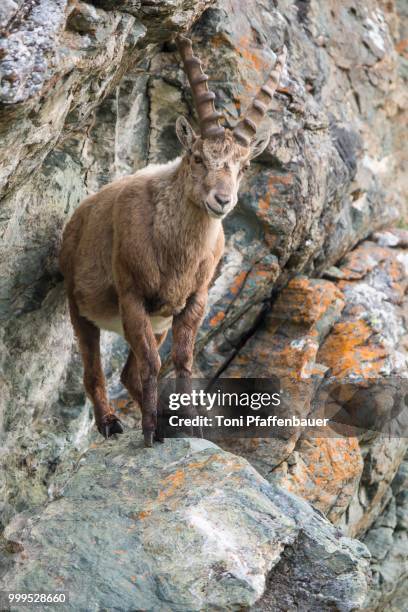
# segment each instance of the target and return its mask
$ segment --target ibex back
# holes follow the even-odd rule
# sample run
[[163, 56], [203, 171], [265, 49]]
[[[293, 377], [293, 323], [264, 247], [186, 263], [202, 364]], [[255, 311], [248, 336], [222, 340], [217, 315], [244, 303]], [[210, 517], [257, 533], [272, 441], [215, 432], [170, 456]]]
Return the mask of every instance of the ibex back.
[[187, 120], [181, 116], [176, 123], [177, 135], [185, 151], [184, 155], [164, 165], [150, 165], [130, 176], [116, 180], [85, 200], [74, 213], [65, 229], [60, 256], [60, 267], [65, 279], [71, 318], [83, 359], [85, 389], [93, 404], [98, 431], [106, 437], [123, 431], [122, 424], [109, 405], [100, 356], [100, 328], [122, 333], [131, 348], [121, 376], [122, 382], [142, 408], [142, 425], [146, 447], [152, 445], [154, 439], [161, 441], [157, 433], [157, 380], [160, 368], [159, 348], [170, 328], [173, 334], [172, 356], [177, 378], [191, 378], [195, 338], [205, 312], [209, 285], [224, 249], [224, 235], [221, 220], [236, 206], [240, 180], [251, 159], [260, 154], [268, 143], [268, 137], [257, 138], [256, 133], [278, 84], [284, 61], [284, 51], [280, 54], [267, 82], [256, 96], [244, 117], [233, 130], [223, 128], [214, 106], [214, 94], [208, 90], [208, 77], [203, 73], [200, 61], [193, 55], [191, 41], [180, 36], [177, 43], [193, 94], [201, 133], [196, 135]]

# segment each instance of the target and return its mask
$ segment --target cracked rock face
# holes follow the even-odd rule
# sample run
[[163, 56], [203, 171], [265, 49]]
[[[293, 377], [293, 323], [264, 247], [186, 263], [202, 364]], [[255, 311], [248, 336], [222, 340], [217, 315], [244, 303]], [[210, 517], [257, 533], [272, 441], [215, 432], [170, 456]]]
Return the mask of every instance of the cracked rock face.
[[[326, 392], [336, 384], [348, 391], [343, 404], [358, 398], [358, 389], [367, 389], [389, 379], [401, 394], [406, 393], [408, 372], [407, 339], [407, 250], [399, 246], [405, 244], [407, 232], [397, 231], [377, 234], [376, 242], [366, 241], [346, 256], [336, 268], [331, 267], [325, 275], [333, 280], [300, 278], [293, 279], [281, 293], [262, 324], [223, 373], [227, 377], [264, 377], [279, 376], [281, 388], [300, 408], [302, 416], [312, 415]], [[389, 500], [392, 481], [407, 449], [407, 416], [403, 404], [398, 413], [399, 430], [394, 430], [397, 420], [390, 420], [387, 427], [351, 437], [325, 435], [312, 438], [300, 436], [284, 439], [225, 440], [221, 445], [229, 450], [245, 455], [266, 478], [276, 481], [305, 498], [353, 535], [360, 535], [368, 529]], [[368, 406], [373, 413], [373, 395], [356, 407], [361, 411]], [[395, 247], [381, 246], [385, 240], [393, 242]]]
[[322, 432], [322, 436], [298, 435], [290, 438], [223, 440], [221, 446], [246, 457], [270, 482], [275, 482], [306, 499], [350, 535], [363, 538], [373, 555], [374, 586], [365, 604], [368, 609], [382, 610], [385, 603], [398, 606], [404, 595], [408, 552], [405, 519], [407, 500], [403, 492], [406, 482], [404, 457], [408, 448], [407, 430], [408, 332], [407, 267], [407, 231], [390, 230], [374, 235], [375, 241], [365, 241], [324, 275], [332, 280], [295, 279], [282, 291], [265, 320], [223, 373], [226, 377], [279, 375], [281, 387], [301, 408], [302, 416], [312, 415], [325, 393], [336, 386], [346, 392], [343, 400], [339, 399], [336, 409], [356, 410], [363, 417], [365, 410], [371, 418], [376, 409], [374, 389], [380, 390], [380, 410], [385, 407], [389, 388], [394, 388], [389, 400], [399, 401], [395, 414], [382, 429], [352, 431], [350, 437]]
[[[46, 503], [73, 469], [80, 453], [98, 440], [84, 396], [81, 365], [67, 315], [64, 292], [56, 261], [62, 227], [82, 198], [118, 176], [131, 173], [151, 162], [167, 161], [180, 153], [173, 125], [180, 112], [195, 120], [191, 96], [173, 41], [175, 32], [189, 29], [228, 125], [235, 124], [266, 76], [283, 41], [289, 46], [288, 64], [265, 126], [272, 132], [269, 146], [244, 177], [238, 207], [225, 223], [228, 247], [210, 293], [209, 308], [197, 342], [196, 373], [202, 377], [233, 374], [262, 377], [278, 369], [289, 389], [296, 390], [305, 414], [315, 406], [317, 386], [323, 388], [332, 370], [337, 377], [403, 375], [407, 349], [406, 288], [407, 234], [401, 229], [375, 232], [395, 221], [404, 205], [407, 185], [402, 163], [406, 141], [406, 7], [403, 1], [383, 2], [256, 0], [96, 0], [92, 1], [2, 0], [0, 8], [0, 358], [2, 373], [0, 380], [0, 506], [2, 526], [14, 515]], [[403, 548], [405, 498], [396, 489], [407, 440], [378, 438], [292, 439], [234, 444], [232, 451], [244, 455], [262, 474], [304, 498], [353, 536], [365, 537], [373, 553], [376, 581], [368, 608], [403, 599], [402, 573], [394, 569], [406, 563]], [[103, 333], [103, 352], [110, 390], [128, 427], [139, 426], [138, 410], [126, 402], [118, 379], [126, 347], [111, 335]], [[287, 545], [271, 576], [287, 591], [283, 575], [299, 576], [301, 568]], [[266, 587], [257, 605], [267, 609], [289, 609], [304, 591], [296, 577], [299, 590], [291, 592], [286, 602]], [[260, 592], [247, 585], [241, 589], [242, 600], [255, 602]], [[164, 372], [169, 370], [168, 344], [163, 352]], [[382, 540], [387, 542], [385, 557], [377, 556]], [[391, 515], [398, 526], [382, 529]], [[258, 574], [269, 585], [265, 567]]]
[[408, 586], [406, 578], [408, 570], [408, 535], [407, 531], [408, 523], [408, 461], [406, 457], [399, 467], [392, 484], [388, 503], [364, 539], [365, 543], [368, 547], [372, 556], [371, 564], [373, 571], [372, 585], [369, 591], [366, 604], [368, 608], [402, 610], [406, 604], [408, 592]]
[[82, 457], [78, 468], [56, 497], [41, 512], [16, 516], [4, 534], [9, 549], [19, 550], [14, 556], [17, 565], [2, 577], [8, 589], [70, 591], [70, 600], [66, 610], [100, 610], [100, 601], [108, 609], [201, 610], [216, 609], [231, 610], [254, 606], [258, 610], [273, 602], [273, 610], [287, 610], [289, 602], [300, 601], [307, 610], [354, 610], [362, 605], [367, 587], [368, 552], [364, 545], [343, 536], [322, 516], [300, 499], [266, 482], [245, 460], [230, 454], [203, 440], [168, 440], [159, 454], [143, 448], [141, 435], [126, 434], [117, 442], [100, 443]]

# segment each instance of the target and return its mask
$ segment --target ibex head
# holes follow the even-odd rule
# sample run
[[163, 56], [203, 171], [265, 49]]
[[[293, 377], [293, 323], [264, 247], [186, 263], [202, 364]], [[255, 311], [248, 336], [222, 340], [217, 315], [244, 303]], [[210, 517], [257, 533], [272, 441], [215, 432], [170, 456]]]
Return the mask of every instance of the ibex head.
[[185, 117], [179, 117], [176, 123], [176, 131], [179, 139], [187, 153], [188, 162], [190, 166], [191, 188], [193, 201], [205, 209], [210, 216], [223, 219], [237, 204], [239, 186], [243, 174], [249, 166], [251, 160], [262, 153], [269, 141], [269, 134], [257, 134], [258, 129], [267, 111], [280, 79], [286, 56], [286, 48], [279, 54], [276, 63], [267, 80], [253, 100], [243, 118], [233, 130], [220, 126], [221, 114], [215, 110], [214, 102], [215, 96], [208, 88], [208, 76], [204, 74], [200, 60], [193, 55], [191, 39], [178, 35], [177, 44], [192, 91], [201, 134], [197, 135]]

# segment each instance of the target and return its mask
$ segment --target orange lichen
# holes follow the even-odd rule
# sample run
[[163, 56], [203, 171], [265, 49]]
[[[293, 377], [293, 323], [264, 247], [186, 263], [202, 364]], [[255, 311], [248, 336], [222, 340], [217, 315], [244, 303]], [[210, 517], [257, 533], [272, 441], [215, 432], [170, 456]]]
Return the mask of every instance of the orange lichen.
[[230, 289], [231, 293], [235, 295], [238, 293], [242, 286], [245, 280], [247, 275], [247, 271], [242, 271], [236, 276]]
[[407, 50], [408, 52], [408, 38], [404, 39], [403, 39], [396, 44], [395, 48], [397, 52], [401, 54], [402, 53]]
[[[253, 343], [249, 343], [246, 348], [235, 358], [234, 363], [229, 369], [230, 376], [246, 367], [254, 359], [258, 365], [262, 364], [262, 376], [267, 376], [274, 372], [285, 378], [292, 393], [297, 394], [294, 388], [302, 379], [309, 379], [312, 375], [320, 376], [325, 369], [321, 366], [317, 367], [316, 358], [319, 347], [320, 330], [319, 323], [329, 311], [334, 311], [329, 315], [334, 321], [344, 306], [343, 295], [332, 282], [321, 280], [310, 280], [306, 278], [294, 278], [281, 293], [270, 316], [266, 320], [262, 333], [257, 337], [256, 348], [253, 353]], [[291, 326], [290, 338], [288, 334], [287, 325]]]
[[322, 281], [318, 282], [305, 278], [299, 277], [291, 280], [287, 286], [281, 293], [274, 307], [274, 315], [280, 319], [290, 319], [293, 323], [302, 324], [312, 324], [318, 321], [336, 300], [343, 302], [344, 296], [340, 290], [332, 283], [328, 281]]
[[263, 212], [264, 213], [270, 209], [271, 203], [271, 199], [272, 195], [278, 192], [276, 185], [290, 185], [293, 181], [293, 175], [289, 173], [285, 175], [269, 175], [268, 182], [268, 190], [263, 197], [260, 198], [258, 202], [258, 209], [261, 217]]
[[182, 470], [178, 470], [174, 473], [165, 478], [162, 482], [162, 489], [159, 493], [157, 498], [159, 502], [163, 502], [169, 497], [171, 497], [184, 482], [185, 478], [185, 472]]
[[248, 36], [242, 36], [237, 43], [237, 47], [241, 55], [250, 65], [256, 72], [261, 74], [265, 72], [267, 69], [272, 67], [269, 62], [270, 61], [266, 61], [263, 57], [255, 53], [250, 50], [250, 41]]
[[151, 515], [152, 510], [151, 509], [147, 509], [149, 510], [140, 511], [137, 516], [138, 519], [141, 520], [145, 519], [146, 518]]
[[343, 264], [340, 269], [344, 279], [351, 280], [360, 280], [369, 272], [375, 268], [378, 264], [390, 257], [389, 250], [375, 245], [369, 246], [371, 247], [361, 246], [348, 253], [344, 259]]
[[211, 318], [210, 323], [211, 326], [214, 327], [224, 320], [225, 316], [225, 313], [221, 311], [219, 311], [215, 316]]
[[274, 353], [271, 360], [273, 359], [275, 372], [278, 368], [286, 373], [288, 377], [296, 379], [301, 378], [308, 375], [308, 368], [310, 364], [314, 365], [318, 347], [317, 343], [305, 341], [301, 347], [294, 346], [290, 344], [286, 345], [281, 351]]
[[134, 401], [127, 398], [118, 398], [111, 401], [114, 408], [115, 412], [117, 411], [123, 414], [130, 414], [137, 410], [138, 406]]
[[264, 198], [260, 198], [258, 202], [258, 207], [260, 211], [265, 211], [269, 210], [270, 204], [270, 194], [266, 194]]
[[351, 373], [358, 376], [368, 377], [378, 373], [384, 365], [383, 360], [388, 354], [387, 350], [382, 346], [370, 341], [373, 331], [367, 323], [361, 320], [340, 322], [335, 325], [331, 333], [322, 346], [319, 352], [319, 361], [331, 368], [333, 376], [342, 378]]
[[325, 438], [306, 439], [298, 442], [297, 449], [301, 457], [299, 462], [285, 474], [281, 474], [280, 482], [292, 492], [303, 497], [312, 503], [334, 521], [340, 517], [354, 493], [362, 472], [363, 464], [359, 444], [357, 438]]

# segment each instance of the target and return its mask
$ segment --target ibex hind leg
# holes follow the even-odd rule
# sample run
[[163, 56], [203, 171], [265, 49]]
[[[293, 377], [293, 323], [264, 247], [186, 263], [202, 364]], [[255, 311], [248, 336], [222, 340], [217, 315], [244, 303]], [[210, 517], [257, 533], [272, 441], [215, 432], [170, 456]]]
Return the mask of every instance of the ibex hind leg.
[[122, 383], [130, 394], [131, 398], [139, 404], [140, 408], [142, 408], [142, 384], [137, 364], [136, 358], [132, 350], [130, 350], [126, 363], [122, 371], [120, 379]]
[[[130, 350], [126, 363], [121, 374], [121, 381], [128, 391], [133, 400], [135, 400], [143, 412], [143, 387], [137, 362], [137, 360], [132, 350]], [[157, 426], [155, 433], [149, 432], [146, 436], [145, 442], [147, 446], [151, 446], [153, 441], [156, 441], [162, 443], [164, 439]], [[155, 335], [156, 342], [158, 347], [159, 348], [166, 338], [167, 332]], [[158, 406], [158, 412], [160, 409]]]
[[71, 320], [78, 341], [84, 368], [84, 385], [88, 396], [93, 403], [95, 419], [98, 430], [106, 439], [114, 434], [123, 433], [123, 428], [121, 422], [110, 406], [107, 395], [105, 379], [102, 368], [100, 353], [100, 332], [99, 328], [85, 318], [81, 316], [74, 298], [72, 295], [68, 295], [69, 305]]

